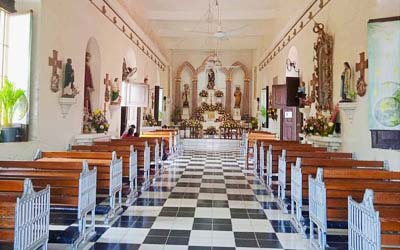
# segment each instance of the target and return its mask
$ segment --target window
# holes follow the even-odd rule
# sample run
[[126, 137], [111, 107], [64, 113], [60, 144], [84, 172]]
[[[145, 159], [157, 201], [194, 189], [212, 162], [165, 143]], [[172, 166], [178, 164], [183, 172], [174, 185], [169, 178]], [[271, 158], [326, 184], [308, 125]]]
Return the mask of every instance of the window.
[[[23, 141], [27, 141], [27, 133], [29, 121], [29, 107], [31, 64], [31, 48], [32, 12], [20, 14], [21, 13], [10, 14], [0, 8], [0, 91], [5, 85], [5, 79], [12, 83], [16, 89], [23, 89], [26, 98], [21, 98], [19, 102], [13, 108], [14, 112], [11, 118], [10, 114], [8, 124], [6, 123], [4, 105], [0, 109], [0, 127], [2, 127], [0, 141], [2, 142]], [[9, 127], [16, 129], [5, 129]], [[12, 130], [11, 134], [6, 133]]]

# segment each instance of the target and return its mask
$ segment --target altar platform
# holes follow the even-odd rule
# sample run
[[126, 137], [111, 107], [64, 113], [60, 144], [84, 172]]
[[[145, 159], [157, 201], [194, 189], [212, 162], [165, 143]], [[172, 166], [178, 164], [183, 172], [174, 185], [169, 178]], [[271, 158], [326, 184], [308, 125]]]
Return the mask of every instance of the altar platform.
[[240, 140], [220, 139], [183, 139], [183, 145], [185, 152], [186, 150], [199, 151], [213, 151], [226, 152], [239, 151], [240, 145]]

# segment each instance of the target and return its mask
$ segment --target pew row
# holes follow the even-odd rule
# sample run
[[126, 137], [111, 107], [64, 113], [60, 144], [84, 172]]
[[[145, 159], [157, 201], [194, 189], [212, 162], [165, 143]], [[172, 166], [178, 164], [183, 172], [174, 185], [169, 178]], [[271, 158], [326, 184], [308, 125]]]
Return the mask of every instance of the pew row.
[[[77, 249], [80, 244], [91, 239], [96, 235], [95, 228], [96, 187], [97, 183], [97, 168], [90, 170], [87, 162], [75, 163], [59, 163], [55, 164], [51, 162], [25, 161], [0, 161], [0, 182], [9, 181], [22, 181], [26, 178], [30, 178], [34, 189], [41, 189], [47, 187], [47, 184], [51, 186], [50, 202], [51, 208], [57, 209], [61, 207], [77, 208], [77, 214], [79, 234], [78, 238], [72, 243], [72, 248]], [[0, 192], [0, 201], [9, 201], [9, 195]], [[89, 212], [91, 215], [91, 223], [87, 226], [87, 219]]]
[[[309, 206], [310, 228], [310, 242], [313, 247], [319, 249], [325, 249], [328, 247], [326, 239], [328, 226], [328, 221], [344, 221], [348, 220], [348, 196], [352, 196], [356, 199], [362, 197], [364, 189], [372, 189], [375, 193], [374, 205], [380, 216], [384, 230], [395, 231], [388, 234], [381, 234], [381, 244], [385, 246], [396, 248], [400, 247], [400, 228], [398, 227], [400, 220], [400, 203], [398, 197], [400, 190], [400, 172], [392, 172], [384, 170], [352, 169], [326, 169], [318, 168], [315, 179], [309, 174]], [[316, 226], [317, 236], [315, 236], [314, 226]]]
[[49, 235], [50, 195], [50, 186], [48, 185], [42, 190], [35, 192], [30, 178], [23, 180], [0, 180], [0, 194], [7, 195], [7, 199], [0, 200], [0, 244], [13, 242], [14, 250], [24, 250], [42, 248], [47, 250], [47, 246]]

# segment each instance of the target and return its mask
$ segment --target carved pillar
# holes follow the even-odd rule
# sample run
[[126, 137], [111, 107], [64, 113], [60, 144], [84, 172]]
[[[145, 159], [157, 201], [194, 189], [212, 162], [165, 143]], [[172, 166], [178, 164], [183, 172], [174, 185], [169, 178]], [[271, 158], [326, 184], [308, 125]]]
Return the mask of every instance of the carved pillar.
[[232, 80], [228, 78], [226, 80], [226, 85], [225, 102], [225, 108], [227, 113], [230, 114], [231, 114], [232, 110], [231, 111], [232, 90]]
[[196, 109], [198, 105], [197, 106], [198, 100], [197, 101], [198, 94], [198, 90], [197, 83], [198, 85], [198, 80], [197, 78], [193, 78], [192, 81], [192, 103], [191, 107], [192, 111], [192, 114], [194, 114], [195, 110]]
[[182, 107], [181, 100], [181, 78], [179, 77], [178, 76], [175, 80], [175, 95], [174, 102], [172, 102], [176, 105], [174, 106]]
[[243, 108], [241, 114], [242, 115], [247, 114], [251, 115], [250, 112], [251, 99], [250, 96], [250, 79], [246, 78], [248, 79], [244, 79], [244, 89], [242, 103], [243, 101]]

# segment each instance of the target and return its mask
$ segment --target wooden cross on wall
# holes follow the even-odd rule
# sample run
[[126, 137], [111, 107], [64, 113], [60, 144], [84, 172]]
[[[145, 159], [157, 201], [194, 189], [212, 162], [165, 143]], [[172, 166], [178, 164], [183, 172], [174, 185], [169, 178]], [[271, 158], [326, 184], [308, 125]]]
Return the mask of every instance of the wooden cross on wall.
[[60, 77], [57, 71], [62, 68], [62, 61], [60, 60], [58, 60], [58, 51], [54, 50], [53, 51], [53, 56], [48, 58], [49, 63], [49, 67], [50, 65], [52, 67], [51, 84], [51, 90], [54, 92], [58, 92], [59, 89]]
[[363, 52], [359, 54], [360, 56], [360, 62], [358, 63], [356, 63], [356, 72], [360, 72], [360, 76], [358, 80], [357, 81], [357, 94], [362, 97], [363, 96], [365, 95], [367, 89], [367, 85], [365, 79], [365, 71], [368, 67], [368, 59], [365, 59], [365, 52]]
[[109, 87], [111, 86], [111, 80], [109, 74], [106, 74], [106, 78], [104, 80], [104, 84], [106, 88], [105, 91], [105, 101], [107, 104], [110, 100], [110, 91]]

